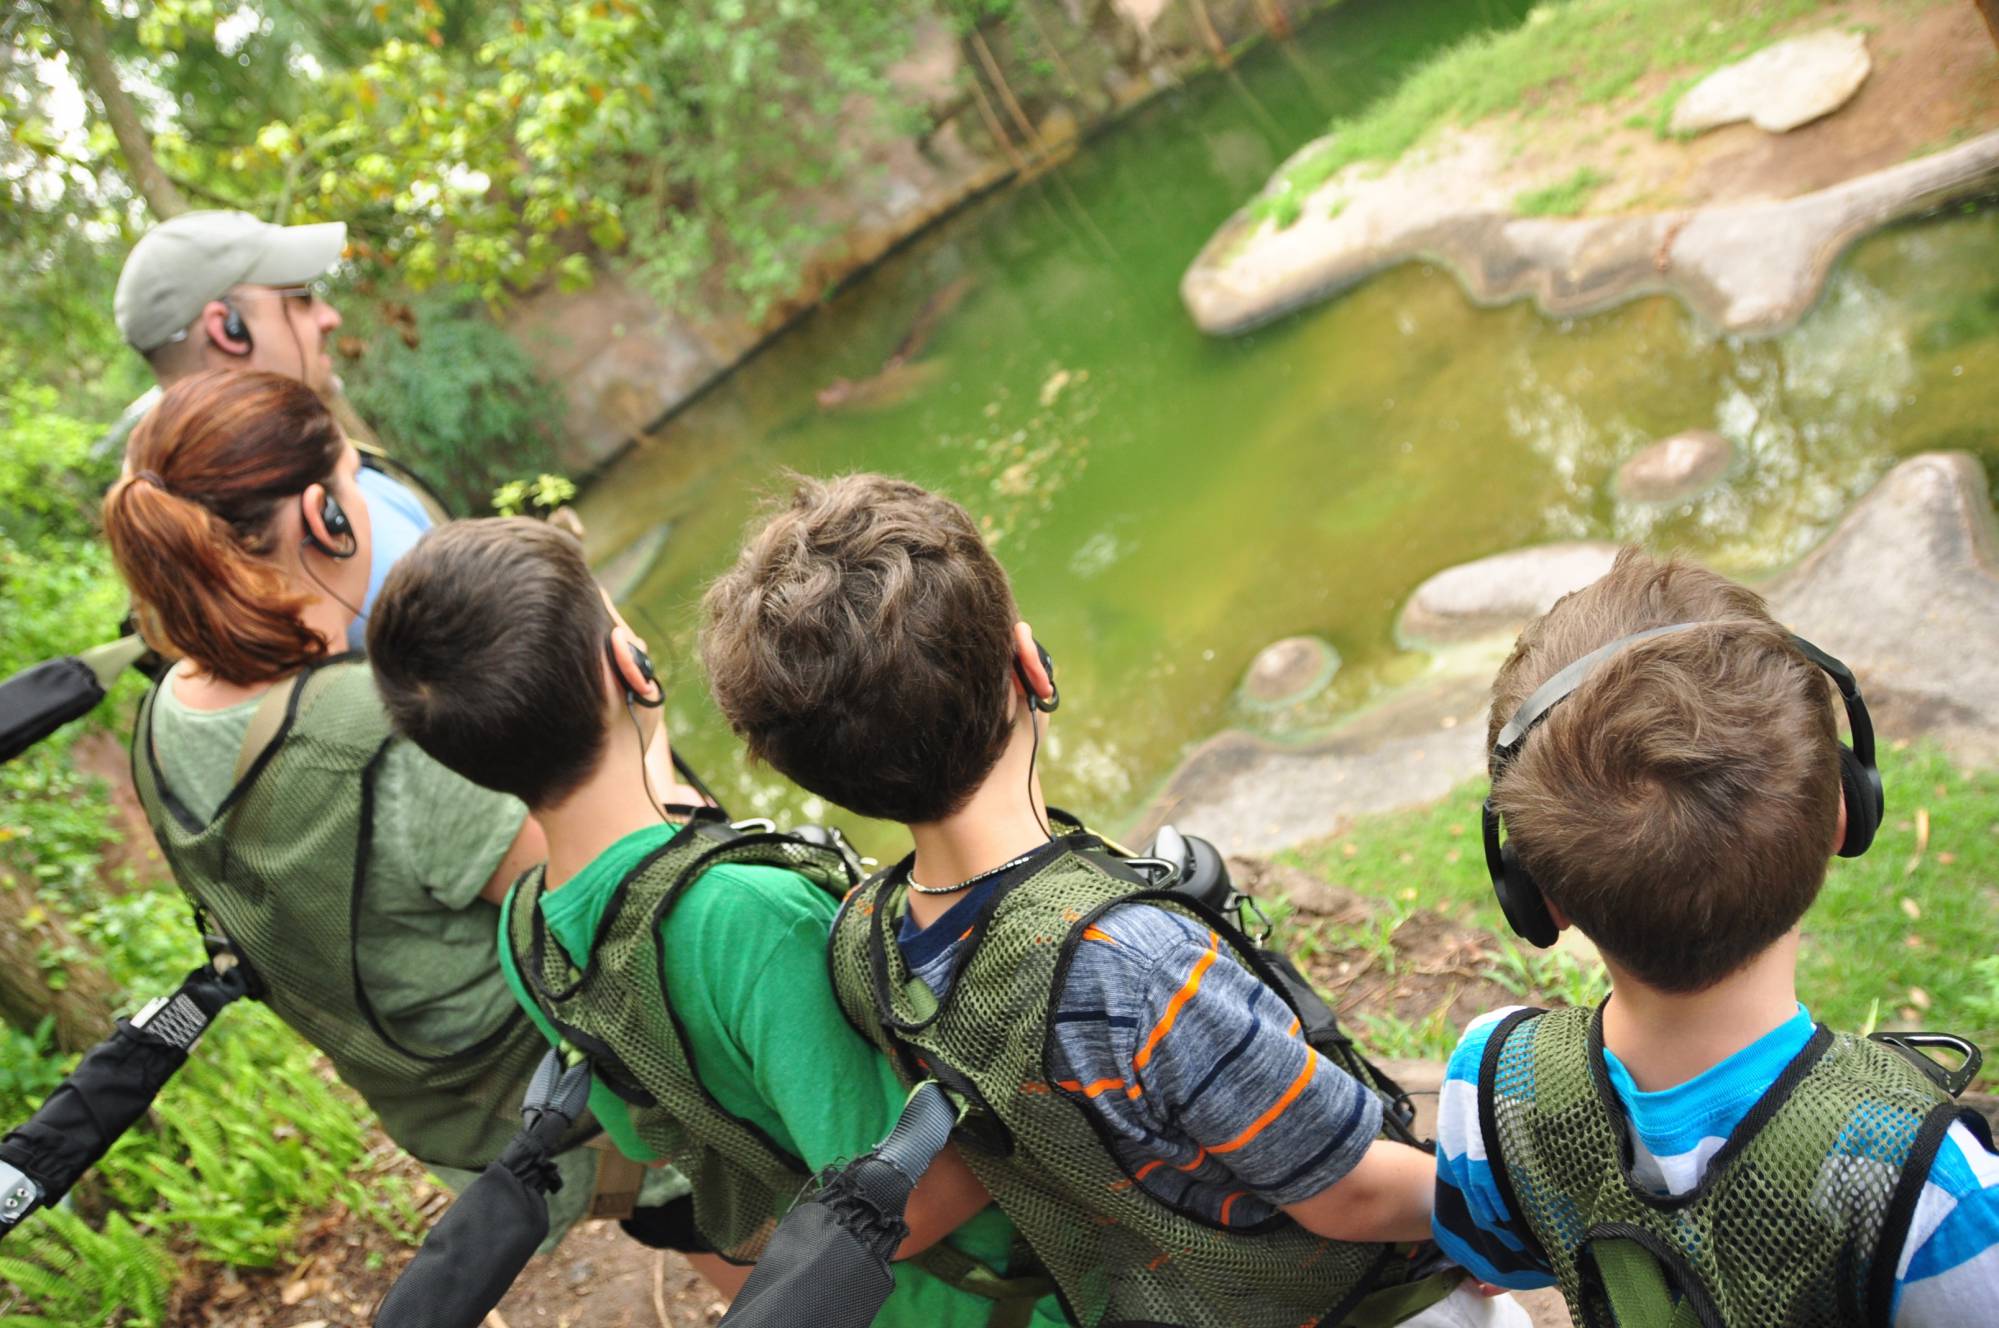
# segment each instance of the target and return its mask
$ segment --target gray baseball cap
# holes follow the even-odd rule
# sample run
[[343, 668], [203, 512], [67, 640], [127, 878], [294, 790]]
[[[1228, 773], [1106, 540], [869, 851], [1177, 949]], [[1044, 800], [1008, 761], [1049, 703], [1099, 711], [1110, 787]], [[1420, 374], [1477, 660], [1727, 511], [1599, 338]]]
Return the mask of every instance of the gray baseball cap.
[[115, 292], [114, 314], [123, 338], [142, 354], [156, 349], [187, 328], [208, 301], [222, 297], [235, 284], [298, 285], [323, 275], [337, 262], [345, 245], [346, 225], [339, 222], [283, 227], [239, 211], [194, 211], [171, 218], [143, 236], [125, 261]]

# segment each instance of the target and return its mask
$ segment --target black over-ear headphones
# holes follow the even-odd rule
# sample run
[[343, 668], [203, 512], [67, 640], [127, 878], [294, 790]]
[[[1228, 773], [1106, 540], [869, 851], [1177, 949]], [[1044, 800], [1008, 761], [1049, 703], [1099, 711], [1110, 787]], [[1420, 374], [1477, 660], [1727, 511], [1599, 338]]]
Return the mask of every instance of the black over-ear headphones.
[[[327, 557], [336, 560], [344, 560], [354, 557], [358, 549], [358, 541], [355, 537], [351, 522], [329, 488], [325, 493], [320, 510], [321, 521], [329, 535], [337, 539], [344, 537], [347, 541], [345, 548], [335, 548], [322, 541], [309, 522], [302, 520], [306, 543]], [[304, 508], [302, 496], [301, 506], [303, 518]]]
[[[657, 679], [654, 667], [647, 653], [633, 642], [626, 642], [641, 676], [656, 695], [649, 697], [625, 685], [626, 698], [632, 704], [647, 708], [660, 708], [664, 703], [664, 692]], [[614, 676], [622, 680], [623, 674], [617, 657], [615, 637], [607, 637], [605, 647]]]
[[225, 303], [225, 319], [223, 325], [223, 333], [230, 338], [243, 342], [247, 348], [253, 345], [253, 339], [245, 321], [239, 311], [231, 304]]
[[1059, 688], [1055, 683], [1055, 672], [1051, 657], [1036, 639], [1034, 644], [1041, 663], [1050, 683], [1051, 691], [1046, 700], [1040, 697], [1031, 682], [1029, 676], [1017, 657], [1013, 661], [1013, 667], [1026, 695], [1028, 704], [1031, 709], [1045, 713], [1051, 713], [1058, 709], [1060, 702]]
[[[1872, 844], [1883, 818], [1886, 798], [1876, 763], [1872, 723], [1852, 672], [1845, 664], [1794, 634], [1790, 644], [1831, 678], [1843, 699], [1852, 735], [1852, 745], [1840, 744], [1838, 758], [1847, 819], [1839, 857], [1858, 857]], [[1554, 943], [1559, 933], [1541, 890], [1519, 858], [1511, 841], [1501, 841], [1501, 816], [1489, 795], [1482, 807], [1484, 850], [1493, 887], [1511, 930], [1532, 944], [1544, 948]], [[1585, 655], [1551, 676], [1527, 698], [1499, 733], [1488, 762], [1494, 786], [1510, 762], [1517, 756], [1528, 735], [1556, 705], [1576, 691], [1599, 664], [1631, 644], [1706, 624], [1678, 623], [1625, 636]]]

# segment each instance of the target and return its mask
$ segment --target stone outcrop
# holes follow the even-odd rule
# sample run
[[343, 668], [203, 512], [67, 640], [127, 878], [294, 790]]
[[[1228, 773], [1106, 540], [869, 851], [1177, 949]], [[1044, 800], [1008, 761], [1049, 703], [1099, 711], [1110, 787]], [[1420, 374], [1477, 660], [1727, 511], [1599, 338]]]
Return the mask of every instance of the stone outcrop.
[[[1968, 453], [1931, 453], [1909, 458], [1890, 471], [1807, 557], [1761, 586], [1778, 619], [1851, 665], [1860, 682], [1881, 742], [1932, 735], [1960, 762], [1999, 766], [1999, 529], [1983, 469]], [[1431, 675], [1305, 746], [1280, 746], [1238, 730], [1203, 743], [1177, 770], [1130, 838], [1139, 843], [1163, 820], [1239, 853], [1266, 853], [1338, 833], [1354, 816], [1420, 805], [1441, 797], [1483, 770], [1489, 683], [1512, 641], [1514, 625], [1607, 568], [1609, 546], [1585, 545], [1573, 556], [1549, 558], [1545, 549], [1502, 555], [1439, 573], [1414, 594], [1402, 628], [1420, 599], [1457, 644], [1439, 654]], [[1538, 565], [1539, 583], [1533, 596], [1518, 595], [1505, 569]], [[1482, 622], [1490, 629], [1478, 642], [1466, 643], [1451, 631]]]
[[1883, 741], [1924, 733], [1938, 737], [1955, 756], [1974, 765], [1999, 765], [1999, 536], [1985, 474], [1975, 458], [1963, 453], [1929, 453], [1902, 462], [1874, 487], [1813, 552], [1764, 588], [1777, 618], [1854, 668]]
[[1769, 133], [1785, 133], [1837, 110], [1853, 97], [1872, 69], [1863, 33], [1826, 30], [1782, 41], [1712, 73], [1684, 94], [1676, 104], [1668, 127], [1675, 134], [1695, 134], [1745, 119]]
[[1741, 334], [1772, 334], [1793, 325], [1814, 303], [1835, 261], [1856, 240], [1885, 224], [1991, 188], [1999, 179], [1999, 132], [1957, 146], [1794, 198], [1616, 216], [1557, 219], [1513, 216], [1513, 193], [1501, 183], [1505, 153], [1496, 139], [1460, 133], [1378, 175], [1379, 163], [1360, 163], [1341, 172], [1307, 199], [1299, 220], [1283, 229], [1242, 209], [1209, 241], [1181, 281], [1182, 301], [1201, 330], [1219, 335], [1243, 332], [1346, 289], [1372, 274], [1417, 258], [1448, 267], [1477, 303], [1496, 304], [1529, 297], [1551, 316], [1583, 315], [1649, 294], [1674, 294], [1712, 327]]
[[1315, 636], [1293, 636], [1276, 641], [1258, 653], [1246, 673], [1240, 694], [1246, 704], [1259, 709], [1278, 709], [1300, 703], [1323, 691], [1336, 675], [1341, 662], [1338, 652], [1329, 642]]
[[1614, 485], [1617, 496], [1627, 501], [1666, 504], [1686, 501], [1708, 490], [1726, 474], [1735, 453], [1731, 442], [1713, 431], [1697, 429], [1676, 434], [1648, 445], [1619, 466]]
[[1407, 601], [1397, 622], [1397, 640], [1405, 646], [1420, 648], [1454, 643], [1517, 627], [1550, 608], [1557, 599], [1598, 579], [1608, 571], [1618, 546], [1602, 542], [1566, 542], [1514, 550], [1447, 569], [1423, 581]]

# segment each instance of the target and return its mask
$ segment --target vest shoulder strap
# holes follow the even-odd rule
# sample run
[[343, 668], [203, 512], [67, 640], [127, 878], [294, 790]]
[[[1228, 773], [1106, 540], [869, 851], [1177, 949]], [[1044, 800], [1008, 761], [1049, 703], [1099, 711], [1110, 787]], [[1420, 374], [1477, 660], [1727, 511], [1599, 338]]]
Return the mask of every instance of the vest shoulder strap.
[[232, 787], [239, 783], [276, 736], [285, 721], [293, 697], [298, 690], [304, 675], [296, 672], [291, 677], [268, 688], [254, 711], [240, 747], [230, 782]]
[[[524, 871], [508, 892], [500, 907], [498, 955], [503, 976], [516, 1001], [551, 1045], [564, 1052], [571, 1050], [530, 993], [521, 975], [512, 942], [512, 911], [528, 880], [546, 868], [537, 866]], [[654, 1160], [657, 1156], [638, 1136], [626, 1104], [593, 1075], [589, 1095], [591, 1112], [618, 1150], [628, 1158], [644, 1161]]]

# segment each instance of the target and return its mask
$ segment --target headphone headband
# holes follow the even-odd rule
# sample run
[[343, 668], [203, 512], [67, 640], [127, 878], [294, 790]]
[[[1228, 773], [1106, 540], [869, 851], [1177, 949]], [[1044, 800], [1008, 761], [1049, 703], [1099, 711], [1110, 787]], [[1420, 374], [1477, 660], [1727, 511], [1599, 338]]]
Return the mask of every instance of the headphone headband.
[[[1842, 698], [1852, 736], [1851, 746], [1839, 744], [1839, 773], [1847, 812], [1846, 833], [1837, 850], [1840, 856], [1857, 857], [1869, 847], [1882, 821], [1885, 799], [1876, 761], [1872, 722], [1850, 667], [1794, 633], [1787, 638], [1803, 657], [1831, 678]], [[1502, 840], [1502, 818], [1491, 795], [1481, 807], [1482, 836], [1489, 875], [1510, 928], [1533, 944], [1544, 947], [1553, 944], [1558, 931], [1537, 883], [1521, 862], [1510, 840]], [[1533, 729], [1607, 659], [1635, 643], [1701, 626], [1706, 622], [1682, 622], [1630, 634], [1591, 651], [1555, 673], [1532, 692], [1498, 734], [1489, 756], [1489, 769], [1494, 786]]]

